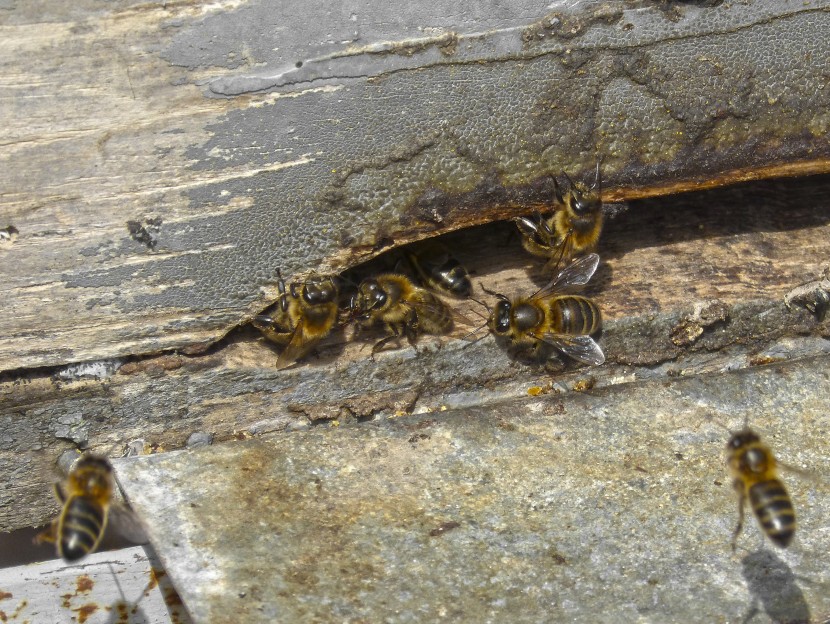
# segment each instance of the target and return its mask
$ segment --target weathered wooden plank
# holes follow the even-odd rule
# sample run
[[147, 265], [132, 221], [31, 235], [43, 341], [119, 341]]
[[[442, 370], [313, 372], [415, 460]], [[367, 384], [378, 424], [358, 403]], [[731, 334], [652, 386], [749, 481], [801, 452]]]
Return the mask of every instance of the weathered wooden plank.
[[610, 198], [634, 197], [657, 192], [657, 187], [687, 188], [742, 177], [827, 170], [830, 90], [824, 88], [830, 52], [824, 42], [830, 23], [827, 2], [753, 2], [704, 7], [678, 3], [581, 2], [552, 7], [534, 2], [480, 3], [459, 15], [455, 5], [409, 4], [405, 10], [380, 2], [332, 11], [329, 7], [262, 2], [14, 4], [0, 14], [2, 65], [0, 144], [0, 224], [13, 223], [21, 232], [15, 243], [1, 248], [5, 314], [0, 321], [0, 371], [186, 348], [213, 342], [274, 299], [275, 268], [290, 274], [312, 267], [339, 270], [371, 256], [378, 247], [504, 216], [546, 199], [539, 182], [563, 169], [575, 174], [591, 170], [600, 156]]
[[[600, 341], [609, 359], [603, 368], [562, 370], [561, 363], [552, 360], [546, 368], [513, 362], [490, 337], [472, 345], [457, 339], [423, 337], [416, 352], [408, 348], [380, 354], [373, 363], [368, 357], [373, 335], [360, 342], [347, 342], [348, 333], [336, 334], [313, 356], [290, 370], [275, 371], [276, 352], [252, 330], [237, 331], [212, 352], [199, 356], [171, 355], [89, 367], [7, 377], [0, 385], [0, 530], [45, 523], [58, 509], [50, 488], [57, 475], [53, 465], [63, 450], [83, 445], [116, 456], [129, 441], [142, 438], [150, 448], [181, 449], [193, 433], [205, 432], [220, 441], [333, 421], [346, 422], [492, 402], [524, 395], [530, 390], [546, 393], [567, 392], [580, 382], [599, 387], [645, 378], [664, 378], [733, 369], [827, 352], [828, 321], [820, 323], [804, 309], [786, 310], [782, 297], [794, 285], [819, 276], [830, 254], [830, 179], [820, 177], [645, 200], [609, 223], [599, 249], [604, 260], [591, 290], [608, 321]], [[452, 246], [472, 272], [478, 297], [481, 285], [509, 294], [534, 292], [540, 282], [539, 264], [522, 251], [511, 223], [472, 230], [459, 236]], [[710, 324], [689, 320], [696, 306], [723, 311]], [[462, 312], [478, 322], [476, 303]]]
[[175, 590], [153, 554], [149, 557], [142, 546], [128, 549], [92, 554], [79, 563], [70, 565], [60, 560], [0, 569], [0, 618], [6, 624], [50, 624], [74, 622], [90, 624], [106, 624], [138, 622], [149, 624], [186, 624], [191, 621]]

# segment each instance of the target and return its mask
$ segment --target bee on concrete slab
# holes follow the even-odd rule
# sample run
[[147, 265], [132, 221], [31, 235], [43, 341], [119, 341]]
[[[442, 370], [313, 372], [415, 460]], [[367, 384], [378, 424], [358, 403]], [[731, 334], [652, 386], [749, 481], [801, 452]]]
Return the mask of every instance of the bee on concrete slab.
[[796, 527], [795, 513], [791, 499], [783, 484], [778, 478], [777, 463], [770, 449], [760, 441], [759, 436], [748, 427], [732, 435], [727, 445], [728, 464], [733, 477], [733, 485], [739, 496], [739, 520], [733, 534], [731, 550], [735, 551], [738, 536], [743, 527], [745, 501], [749, 501], [763, 531], [778, 546], [786, 548], [792, 540]]
[[394, 273], [386, 273], [365, 279], [359, 285], [350, 302], [350, 314], [363, 328], [379, 324], [386, 327], [390, 335], [376, 343], [371, 351], [374, 356], [388, 341], [404, 336], [412, 345], [420, 334], [447, 334], [453, 329], [453, 312], [438, 296], [426, 289], [418, 287], [405, 275]]
[[594, 184], [590, 188], [580, 182], [574, 182], [567, 174], [562, 172], [569, 185], [565, 192], [558, 182], [554, 181], [555, 197], [554, 211], [548, 217], [538, 214], [534, 217], [520, 217], [514, 219], [522, 236], [522, 245], [531, 254], [548, 259], [546, 269], [555, 270], [560, 262], [566, 262], [578, 256], [595, 251], [601, 233], [604, 219], [601, 197], [601, 176], [598, 162]]
[[530, 350], [537, 355], [544, 345], [551, 345], [569, 357], [588, 364], [599, 365], [606, 361], [602, 350], [591, 336], [601, 329], [602, 319], [600, 309], [590, 298], [562, 293], [570, 287], [587, 283], [599, 264], [598, 254], [589, 254], [574, 261], [564, 269], [548, 284], [530, 297], [519, 297], [512, 299], [494, 292], [499, 300], [491, 312], [488, 322], [489, 329], [498, 337], [506, 338], [511, 347], [521, 350]]
[[278, 269], [278, 285], [280, 296], [270, 313], [256, 316], [252, 323], [268, 340], [285, 347], [277, 359], [276, 369], [285, 369], [307, 354], [311, 349], [331, 332], [338, 320], [338, 301], [339, 291], [334, 279], [329, 276], [316, 276], [302, 282], [292, 282], [287, 290], [280, 271]]

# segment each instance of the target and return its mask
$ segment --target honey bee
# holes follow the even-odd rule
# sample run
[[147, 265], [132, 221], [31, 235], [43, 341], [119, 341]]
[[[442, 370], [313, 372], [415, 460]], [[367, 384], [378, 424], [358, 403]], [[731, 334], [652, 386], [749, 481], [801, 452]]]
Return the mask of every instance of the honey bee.
[[570, 357], [587, 364], [600, 365], [606, 360], [600, 347], [590, 335], [601, 329], [601, 313], [597, 305], [590, 299], [576, 295], [559, 294], [569, 287], [586, 284], [597, 268], [599, 261], [598, 254], [590, 254], [574, 261], [559, 273], [551, 282], [530, 297], [520, 297], [512, 300], [503, 295], [494, 293], [499, 299], [488, 320], [489, 329], [498, 337], [506, 337], [512, 346], [521, 350], [532, 349], [537, 355], [544, 344], [551, 345]]
[[63, 487], [56, 483], [55, 492], [58, 499], [63, 505], [62, 511], [49, 527], [35, 538], [36, 543], [47, 542], [55, 542], [59, 556], [69, 562], [74, 562], [95, 551], [100, 543], [106, 529], [112, 502], [113, 488], [112, 466], [106, 458], [95, 455], [85, 455], [80, 458], [70, 472]]
[[549, 259], [546, 268], [554, 269], [561, 260], [568, 261], [579, 255], [595, 251], [603, 226], [603, 211], [601, 199], [601, 182], [599, 162], [594, 183], [590, 188], [579, 182], [573, 182], [567, 174], [562, 172], [568, 182], [568, 190], [564, 193], [558, 182], [554, 181], [556, 208], [547, 218], [539, 214], [535, 218], [521, 217], [514, 219], [522, 236], [522, 245], [530, 254]]
[[407, 259], [421, 282], [426, 286], [440, 293], [459, 298], [468, 298], [472, 292], [472, 285], [467, 270], [450, 252], [444, 245], [436, 242], [418, 245], [407, 251]]
[[416, 286], [407, 276], [395, 273], [385, 273], [373, 278], [364, 279], [359, 285], [350, 302], [351, 316], [365, 327], [377, 324], [383, 324], [391, 334], [377, 343], [372, 350], [373, 355], [391, 340], [404, 335], [412, 345], [420, 334], [446, 334], [453, 329], [453, 313], [443, 301], [430, 291]]
[[277, 370], [286, 368], [305, 355], [320, 341], [332, 331], [338, 319], [338, 287], [332, 277], [315, 277], [303, 282], [291, 282], [288, 292], [280, 271], [278, 271], [278, 285], [280, 297], [271, 314], [258, 315], [251, 322], [269, 341], [286, 346], [279, 356], [276, 365]]
[[727, 445], [728, 463], [734, 480], [733, 485], [739, 496], [739, 520], [733, 534], [731, 550], [735, 551], [737, 539], [743, 526], [745, 500], [749, 499], [756, 517], [767, 536], [777, 545], [784, 548], [789, 545], [794, 535], [796, 524], [794, 509], [790, 498], [782, 482], [778, 479], [775, 459], [768, 447], [761, 442], [759, 436], [751, 430], [747, 428], [732, 435]]

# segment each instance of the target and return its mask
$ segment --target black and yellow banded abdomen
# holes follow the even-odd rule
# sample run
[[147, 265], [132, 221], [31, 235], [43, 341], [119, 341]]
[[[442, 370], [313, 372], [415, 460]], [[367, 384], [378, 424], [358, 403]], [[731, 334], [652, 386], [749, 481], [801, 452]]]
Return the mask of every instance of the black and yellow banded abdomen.
[[796, 524], [794, 509], [790, 498], [782, 483], [776, 478], [753, 485], [749, 488], [748, 495], [753, 509], [764, 531], [768, 537], [781, 547], [787, 547], [794, 535]]
[[103, 534], [106, 523], [106, 510], [96, 503], [81, 497], [75, 496], [67, 501], [60, 519], [58, 530], [58, 543], [59, 555], [68, 561], [75, 561], [95, 550], [99, 543]]
[[589, 335], [598, 331], [601, 327], [601, 313], [598, 307], [592, 300], [579, 296], [573, 295], [556, 297], [550, 302], [551, 324], [551, 329], [556, 333], [568, 335]]

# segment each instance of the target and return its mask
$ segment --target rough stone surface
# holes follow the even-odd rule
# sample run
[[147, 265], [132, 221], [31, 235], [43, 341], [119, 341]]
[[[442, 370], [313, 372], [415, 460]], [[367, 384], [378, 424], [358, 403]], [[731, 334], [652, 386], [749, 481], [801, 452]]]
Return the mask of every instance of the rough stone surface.
[[[657, 622], [822, 621], [830, 611], [830, 579], [823, 555], [830, 546], [826, 525], [830, 502], [828, 430], [830, 421], [828, 357], [821, 357], [721, 374], [625, 384], [561, 396], [551, 395], [339, 428], [321, 428], [195, 450], [119, 461], [115, 471], [134, 508], [149, 525], [151, 539], [196, 622], [349, 621], [584, 621]], [[779, 460], [803, 472], [782, 471], [800, 522], [794, 542], [786, 552], [772, 546], [749, 515], [734, 554], [729, 543], [737, 518], [737, 501], [723, 462], [728, 433], [749, 423], [771, 447]]]

